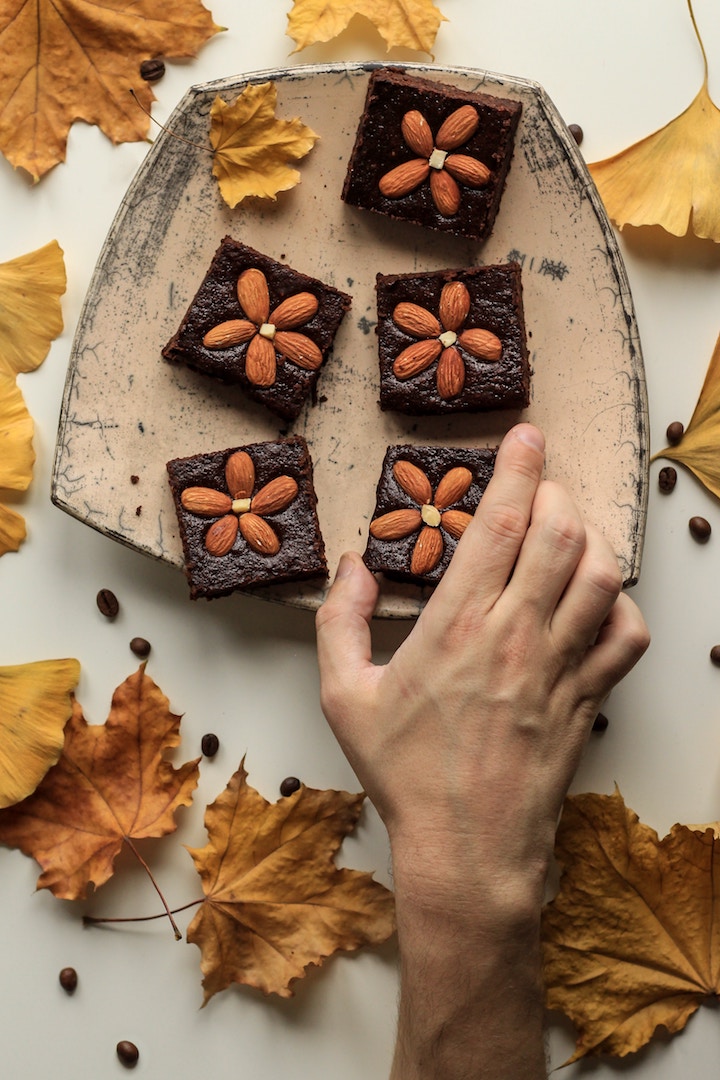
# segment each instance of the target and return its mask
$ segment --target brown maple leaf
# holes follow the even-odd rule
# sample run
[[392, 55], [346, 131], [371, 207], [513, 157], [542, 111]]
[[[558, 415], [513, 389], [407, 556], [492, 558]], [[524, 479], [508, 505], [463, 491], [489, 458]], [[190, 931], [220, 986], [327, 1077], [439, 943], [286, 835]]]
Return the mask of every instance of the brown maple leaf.
[[0, 70], [0, 150], [15, 167], [22, 167], [36, 180], [65, 158], [68, 130], [77, 119], [99, 126], [113, 143], [143, 140], [147, 135], [150, 121], [128, 92], [132, 89], [143, 108], [149, 110], [154, 97], [149, 84], [140, 77], [140, 62], [158, 56], [185, 58], [195, 56], [199, 48], [221, 28], [214, 24], [210, 12], [197, 0], [178, 0], [170, 5], [159, 0], [136, 0], [130, 6], [123, 0], [63, 0], [62, 5], [48, 0], [0, 0], [0, 55], [4, 57]]
[[162, 836], [176, 830], [175, 813], [180, 806], [189, 805], [198, 779], [198, 758], [175, 769], [162, 755], [179, 743], [179, 716], [170, 712], [167, 698], [147, 674], [143, 663], [136, 673], [123, 682], [115, 691], [106, 724], [89, 726], [76, 699], [65, 729], [64, 747], [58, 763], [51, 768], [34, 793], [21, 802], [0, 811], [0, 843], [17, 848], [36, 859], [43, 871], [37, 882], [38, 888], [48, 888], [55, 896], [65, 899], [84, 899], [89, 884], [99, 887], [112, 875], [114, 861], [125, 841]]
[[556, 854], [563, 870], [558, 893], [543, 914], [543, 946], [548, 1008], [564, 1011], [580, 1032], [572, 1059], [604, 1053], [623, 1056], [644, 1047], [660, 1025], [672, 1034], [680, 1031], [702, 1002], [720, 993], [720, 847], [711, 826], [701, 831], [677, 823], [662, 840], [629, 809], [618, 792], [611, 796], [588, 794], [567, 798], [557, 835]]
[[201, 947], [205, 1001], [233, 983], [241, 983], [285, 997], [292, 996], [291, 981], [303, 976], [308, 965], [320, 965], [331, 953], [384, 942], [394, 931], [394, 906], [392, 894], [367, 873], [336, 867], [333, 860], [344, 837], [355, 827], [365, 795], [303, 788], [271, 805], [246, 782], [247, 774], [242, 764], [223, 793], [207, 809], [205, 823], [210, 842], [202, 849], [189, 849], [202, 882], [205, 898], [188, 929], [187, 940]]
[[403, 47], [431, 54], [438, 28], [445, 18], [431, 0], [294, 0], [294, 5], [288, 16], [287, 34], [296, 42], [294, 53], [310, 45], [330, 40], [344, 31], [355, 17], [363, 17], [374, 25], [389, 48]]

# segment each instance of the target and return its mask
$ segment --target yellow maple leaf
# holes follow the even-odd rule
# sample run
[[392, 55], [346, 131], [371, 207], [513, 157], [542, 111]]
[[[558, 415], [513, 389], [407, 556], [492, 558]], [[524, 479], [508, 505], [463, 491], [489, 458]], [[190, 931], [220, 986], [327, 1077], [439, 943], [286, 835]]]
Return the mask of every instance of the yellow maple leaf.
[[653, 461], [660, 457], [674, 460], [691, 470], [709, 491], [720, 499], [720, 335], [716, 343], [699, 397], [690, 421], [679, 443], [661, 450], [652, 457]]
[[[12, 491], [23, 491], [27, 489], [31, 481], [35, 456], [33, 448], [33, 423], [21, 393], [16, 384], [14, 376], [0, 369], [0, 489]], [[0, 555], [18, 550], [26, 535], [25, 522], [20, 514], [0, 503]]]
[[64, 727], [72, 712], [72, 693], [79, 679], [80, 665], [76, 659], [61, 659], [33, 662], [19, 665], [0, 667], [0, 809], [14, 805], [33, 793], [50, 768], [59, 760], [64, 744]]
[[327, 42], [345, 30], [355, 16], [364, 17], [374, 25], [387, 45], [388, 50], [394, 47], [402, 47], [425, 52], [431, 55], [438, 29], [445, 18], [431, 0], [296, 0], [288, 18], [287, 34], [296, 42], [295, 53], [312, 44]]
[[720, 993], [720, 849], [711, 826], [701, 832], [677, 823], [662, 840], [628, 808], [617, 790], [612, 796], [588, 794], [567, 798], [557, 835], [556, 855], [563, 870], [558, 893], [543, 913], [543, 948], [547, 1006], [566, 1013], [580, 1033], [571, 1061], [602, 1053], [624, 1056], [647, 1044], [659, 1026], [676, 1034], [704, 1001]]
[[248, 85], [230, 105], [218, 97], [212, 104], [210, 140], [214, 150], [213, 173], [219, 183], [221, 193], [226, 203], [232, 208], [250, 195], [275, 200], [278, 192], [292, 188], [300, 181], [300, 173], [288, 163], [299, 160], [308, 154], [319, 137], [297, 118], [287, 121], [276, 118], [277, 89], [273, 81], [260, 84]]
[[37, 368], [47, 356], [51, 343], [63, 330], [63, 322], [60, 301], [66, 287], [66, 276], [62, 248], [53, 240], [41, 248], [0, 264], [0, 370], [13, 373], [28, 372]]
[[661, 129], [614, 156], [588, 166], [610, 219], [621, 229], [625, 226], [659, 225], [672, 235], [683, 236], [690, 230], [698, 237], [720, 242], [720, 198], [717, 181], [720, 170], [720, 112], [709, 96], [707, 59], [689, 1], [690, 14], [704, 59], [704, 79], [700, 91], [685, 111]]

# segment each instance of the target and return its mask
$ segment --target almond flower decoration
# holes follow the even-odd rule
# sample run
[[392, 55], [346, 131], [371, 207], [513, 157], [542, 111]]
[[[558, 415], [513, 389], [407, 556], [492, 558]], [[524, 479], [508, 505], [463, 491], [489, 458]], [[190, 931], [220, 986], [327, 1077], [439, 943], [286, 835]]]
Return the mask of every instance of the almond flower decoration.
[[409, 148], [418, 156], [399, 165], [383, 175], [379, 182], [380, 193], [389, 198], [401, 198], [411, 193], [429, 178], [431, 196], [438, 211], [444, 217], [453, 216], [459, 210], [462, 198], [460, 183], [473, 189], [486, 185], [492, 174], [486, 165], [470, 155], [450, 152], [462, 146], [472, 137], [479, 124], [478, 112], [470, 105], [463, 105], [446, 117], [435, 138], [427, 121], [421, 112], [413, 109], [405, 113], [401, 122], [402, 135]]
[[299, 492], [297, 483], [291, 476], [281, 475], [268, 482], [253, 496], [255, 484], [255, 469], [252, 459], [245, 451], [237, 451], [226, 461], [225, 476], [228, 493], [205, 487], [188, 487], [182, 492], [181, 503], [186, 510], [204, 517], [218, 517], [205, 534], [205, 547], [209, 554], [218, 557], [226, 555], [231, 549], [239, 531], [250, 547], [259, 554], [276, 555], [280, 548], [280, 541], [274, 529], [264, 518], [287, 508]]
[[382, 540], [400, 540], [419, 532], [412, 551], [410, 573], [420, 577], [428, 575], [438, 565], [444, 550], [443, 530], [455, 540], [459, 540], [473, 516], [461, 510], [447, 508], [463, 498], [469, 489], [473, 479], [472, 471], [464, 467], [451, 468], [442, 478], [433, 497], [432, 486], [425, 472], [410, 462], [400, 459], [393, 465], [393, 475], [401, 488], [421, 509], [407, 508], [395, 510], [375, 518], [370, 524], [369, 531], [374, 538]]
[[237, 296], [246, 318], [227, 320], [213, 327], [204, 337], [203, 344], [210, 349], [228, 348], [237, 344], [248, 343], [245, 365], [246, 376], [253, 385], [263, 388], [274, 385], [278, 358], [285, 358], [305, 370], [313, 371], [320, 367], [323, 357], [318, 345], [304, 334], [295, 332], [295, 328], [304, 324], [317, 312], [319, 304], [317, 298], [309, 292], [301, 292], [288, 297], [271, 311], [268, 283], [264, 273], [259, 268], [249, 268], [240, 275], [237, 285]]
[[395, 324], [406, 333], [418, 339], [399, 354], [393, 363], [393, 373], [400, 380], [409, 379], [425, 370], [439, 358], [436, 380], [438, 392], [441, 398], [448, 400], [458, 396], [464, 388], [466, 372], [460, 349], [474, 357], [487, 361], [499, 361], [502, 351], [502, 343], [496, 335], [486, 329], [474, 328], [462, 329], [470, 309], [470, 296], [466, 286], [461, 282], [448, 282], [443, 288], [439, 304], [439, 319], [424, 307], [410, 302], [402, 302], [395, 306], [392, 317]]

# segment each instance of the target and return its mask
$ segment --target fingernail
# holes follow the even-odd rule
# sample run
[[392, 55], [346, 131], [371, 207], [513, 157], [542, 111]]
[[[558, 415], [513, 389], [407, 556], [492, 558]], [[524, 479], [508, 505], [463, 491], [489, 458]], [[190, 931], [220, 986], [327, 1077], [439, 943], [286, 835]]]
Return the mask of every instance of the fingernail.
[[545, 449], [545, 440], [542, 432], [537, 428], [530, 424], [520, 424], [513, 429], [513, 433], [518, 440], [534, 448], [543, 453]]
[[343, 554], [340, 559], [335, 576], [335, 581], [341, 580], [349, 576], [354, 571], [354, 564], [349, 555]]

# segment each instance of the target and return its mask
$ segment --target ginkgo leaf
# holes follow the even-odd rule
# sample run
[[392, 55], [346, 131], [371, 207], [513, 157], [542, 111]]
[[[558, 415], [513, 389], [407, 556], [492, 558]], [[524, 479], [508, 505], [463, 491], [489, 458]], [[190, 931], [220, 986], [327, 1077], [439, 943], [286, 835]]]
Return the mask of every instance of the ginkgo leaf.
[[0, 264], [0, 370], [16, 373], [34, 371], [47, 356], [51, 343], [62, 331], [63, 323], [60, 300], [66, 289], [66, 276], [62, 248], [53, 240], [41, 248]]
[[261, 84], [248, 85], [231, 105], [216, 97], [211, 108], [211, 123], [210, 140], [214, 149], [213, 174], [218, 181], [223, 199], [232, 209], [248, 196], [276, 199], [278, 192], [292, 188], [300, 181], [300, 173], [289, 164], [306, 156], [319, 137], [297, 118], [288, 121], [276, 118], [277, 90], [273, 82]]
[[36, 886], [50, 889], [55, 896], [66, 899], [83, 899], [91, 882], [97, 888], [112, 875], [114, 861], [125, 840], [164, 836], [176, 829], [175, 814], [179, 807], [189, 805], [198, 780], [198, 759], [175, 768], [163, 757], [166, 751], [178, 745], [180, 716], [170, 712], [167, 698], [146, 673], [144, 664], [115, 690], [106, 724], [89, 726], [76, 700], [65, 728], [65, 740], [61, 756], [28, 799], [0, 811], [0, 842], [35, 858], [43, 870]]
[[98, 126], [115, 143], [145, 139], [150, 121], [128, 92], [131, 88], [144, 109], [149, 110], [154, 97], [149, 84], [140, 77], [140, 62], [158, 56], [184, 58], [195, 56], [199, 48], [221, 28], [214, 24], [210, 12], [197, 0], [176, 0], [171, 4], [157, 0], [64, 0], [61, 6], [51, 0], [0, 0], [0, 131], [0, 149], [13, 165], [25, 169], [36, 180], [65, 158], [68, 130], [77, 119]]
[[705, 63], [704, 81], [698, 94], [685, 111], [658, 131], [610, 158], [588, 166], [610, 219], [621, 229], [625, 226], [659, 225], [672, 235], [683, 236], [690, 230], [698, 237], [720, 242], [720, 197], [717, 180], [720, 170], [720, 112], [711, 99], [708, 90], [708, 70], [707, 61], [691, 8], [688, 4]]
[[679, 442], [660, 451], [653, 456], [652, 460], [662, 457], [674, 460], [691, 470], [709, 491], [720, 499], [720, 335], [717, 340], [699, 397], [690, 421]]
[[388, 50], [394, 47], [403, 47], [431, 54], [439, 26], [446, 19], [431, 0], [296, 0], [288, 16], [287, 34], [296, 42], [295, 53], [310, 45], [328, 41], [343, 32], [355, 16], [362, 16], [374, 25], [387, 45]]
[[565, 1013], [580, 1032], [572, 1061], [587, 1055], [611, 1054], [624, 1057], [646, 1045], [660, 1025], [672, 1034], [681, 1030], [697, 1007], [720, 992], [720, 848], [710, 827], [701, 833], [677, 823], [662, 840], [629, 809], [618, 792], [611, 796], [588, 794], [567, 798], [557, 835], [556, 852], [562, 871], [558, 894], [543, 913], [543, 943], [547, 1006]]
[[0, 667], [0, 809], [22, 801], [34, 791], [47, 772], [59, 759], [64, 743], [63, 730], [72, 710], [72, 693], [80, 676], [80, 665], [76, 659], [59, 659], [33, 662], [19, 665]]
[[[35, 457], [33, 446], [33, 423], [14, 377], [0, 368], [0, 490], [25, 491], [31, 482]], [[22, 516], [0, 502], [0, 556], [10, 551], [17, 551], [26, 536], [25, 522]]]
[[394, 904], [392, 894], [367, 873], [336, 867], [333, 860], [345, 836], [355, 827], [365, 795], [303, 788], [271, 805], [246, 782], [247, 774], [242, 764], [223, 793], [207, 809], [205, 823], [209, 839], [205, 848], [189, 850], [202, 881], [205, 898], [188, 929], [187, 940], [200, 946], [205, 1001], [233, 983], [241, 983], [285, 997], [292, 995], [291, 982], [303, 976], [308, 965], [320, 965], [331, 953], [385, 941], [394, 931]]

